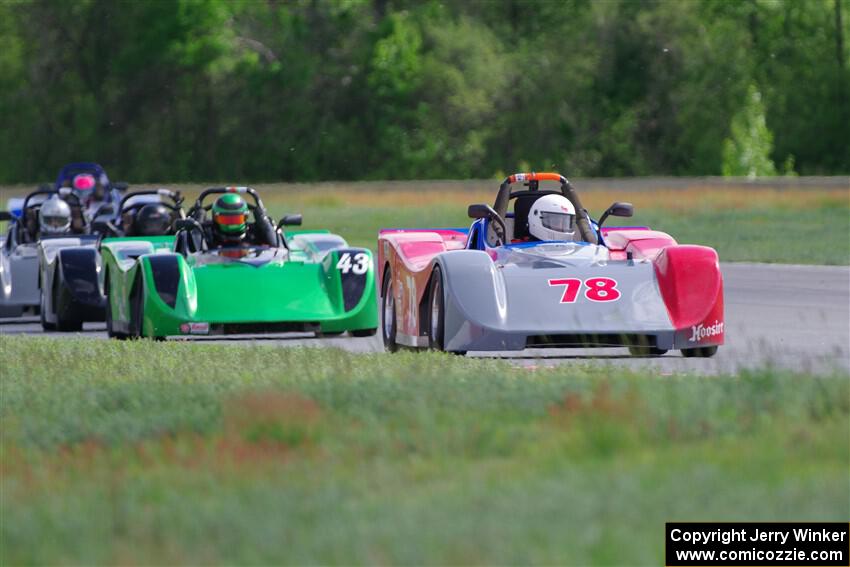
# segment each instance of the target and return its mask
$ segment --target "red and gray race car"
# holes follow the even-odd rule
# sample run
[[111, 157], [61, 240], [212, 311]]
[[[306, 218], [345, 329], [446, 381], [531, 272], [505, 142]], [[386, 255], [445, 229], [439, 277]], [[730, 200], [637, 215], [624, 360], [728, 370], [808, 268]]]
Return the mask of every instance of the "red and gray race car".
[[[469, 217], [475, 219], [470, 228], [434, 229], [384, 229], [379, 234], [378, 252], [383, 338], [387, 350], [394, 351], [399, 345], [455, 352], [520, 350], [532, 347], [627, 347], [635, 356], [660, 355], [677, 348], [684, 356], [709, 357], [724, 343], [723, 282], [715, 249], [702, 246], [678, 244], [670, 235], [644, 227], [601, 227], [608, 216], [632, 217], [633, 207], [627, 203], [613, 203], [597, 221], [589, 216], [569, 180], [557, 173], [519, 173], [504, 179], [493, 206], [478, 203], [468, 208]], [[555, 182], [557, 188], [542, 190], [539, 182]], [[518, 183], [525, 183], [525, 189], [513, 190]]]

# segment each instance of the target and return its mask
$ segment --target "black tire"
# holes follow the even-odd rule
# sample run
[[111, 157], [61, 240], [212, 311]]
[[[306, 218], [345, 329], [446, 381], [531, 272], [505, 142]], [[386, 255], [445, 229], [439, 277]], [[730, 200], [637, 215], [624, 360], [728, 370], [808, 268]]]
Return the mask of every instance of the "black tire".
[[[109, 338], [120, 340], [125, 340], [127, 337], [127, 333], [117, 332], [113, 330], [113, 320], [111, 306], [111, 300], [108, 294], [106, 296], [106, 304], [105, 308], [106, 324], [107, 334]], [[108, 281], [105, 287], [108, 291]]]
[[70, 317], [65, 317], [62, 309], [58, 304], [58, 290], [62, 285], [62, 277], [60, 271], [54, 278], [54, 284], [52, 294], [52, 303], [56, 319], [55, 327], [57, 331], [64, 332], [81, 332], [83, 325], [83, 321]]
[[158, 342], [167, 340], [165, 336], [146, 336], [143, 334], [144, 306], [144, 285], [141, 276], [137, 275], [136, 281], [133, 288], [130, 301], [131, 309], [131, 318], [129, 326], [129, 332], [127, 339], [135, 339], [146, 338]]
[[354, 337], [369, 337], [377, 335], [377, 328], [373, 328], [371, 329], [363, 329], [351, 331], [351, 335]]
[[127, 338], [134, 339], [141, 338], [142, 334], [143, 308], [143, 294], [141, 278], [137, 276], [131, 292], [130, 303], [130, 318]]
[[[397, 327], [397, 323], [395, 311], [395, 303], [392, 288], [392, 281], [390, 269], [386, 268], [384, 275], [382, 289], [381, 327], [383, 343], [385, 348], [388, 352], [398, 352], [399, 346], [396, 341]], [[387, 321], [387, 317], [391, 317], [391, 321]]]
[[[428, 320], [428, 328], [429, 348], [433, 350], [445, 351], [445, 297], [443, 289], [443, 280], [440, 267], [436, 265], [433, 270], [429, 287]], [[459, 356], [465, 355], [467, 351], [446, 351]]]
[[701, 347], [689, 349], [681, 349], [682, 356], [690, 358], [693, 357], [704, 358], [708, 358], [714, 356], [718, 350], [718, 346], [708, 346], [704, 347]]
[[73, 319], [62, 319], [57, 316], [56, 330], [60, 332], [78, 332], [82, 331], [83, 323], [82, 321]]
[[648, 346], [628, 346], [629, 353], [633, 356], [640, 357], [661, 356], [667, 353], [667, 349], [661, 349], [656, 347]]
[[47, 293], [43, 288], [41, 294], [39, 314], [41, 325], [44, 331], [55, 331], [56, 327], [55, 323], [48, 322], [46, 319], [45, 293]]
[[443, 351], [444, 349], [444, 331], [445, 333], [444, 318], [445, 310], [444, 305], [443, 282], [440, 268], [438, 265], [433, 268], [429, 286], [428, 312], [428, 329], [429, 349]]

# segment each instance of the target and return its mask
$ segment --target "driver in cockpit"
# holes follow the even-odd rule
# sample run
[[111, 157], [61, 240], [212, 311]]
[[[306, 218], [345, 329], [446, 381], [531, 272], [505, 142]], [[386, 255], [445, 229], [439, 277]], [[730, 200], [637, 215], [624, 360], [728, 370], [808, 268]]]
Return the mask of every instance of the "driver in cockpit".
[[249, 209], [245, 201], [240, 195], [233, 193], [228, 193], [219, 197], [212, 206], [212, 213], [213, 219], [211, 235], [211, 243], [216, 247], [235, 247], [247, 244], [248, 222]]
[[39, 223], [39, 237], [63, 235], [71, 232], [71, 210], [69, 204], [57, 196], [55, 196], [45, 201], [40, 207], [38, 215]]
[[546, 195], [536, 200], [529, 211], [528, 222], [530, 236], [529, 240], [549, 241], [567, 241], [572, 242], [581, 240], [577, 232], [575, 207], [566, 197], [559, 195]]
[[119, 191], [110, 188], [109, 179], [104, 174], [97, 177], [90, 173], [79, 173], [72, 178], [71, 183], [71, 187], [73, 194], [77, 196], [87, 218], [92, 219], [99, 209], [106, 204], [120, 201], [121, 196]]

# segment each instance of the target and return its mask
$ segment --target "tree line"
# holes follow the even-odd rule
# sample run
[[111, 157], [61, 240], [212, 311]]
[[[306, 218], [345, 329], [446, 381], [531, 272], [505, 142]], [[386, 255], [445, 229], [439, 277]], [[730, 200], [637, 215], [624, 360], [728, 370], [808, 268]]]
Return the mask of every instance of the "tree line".
[[850, 170], [849, 0], [429, 0], [135, 0], [11, 0], [0, 3], [0, 183], [48, 180], [65, 161], [97, 160], [116, 178], [136, 180], [334, 180], [487, 177], [518, 169], [555, 169], [572, 176], [715, 175], [743, 170], [729, 164], [754, 152], [761, 155], [762, 173], [847, 174]]

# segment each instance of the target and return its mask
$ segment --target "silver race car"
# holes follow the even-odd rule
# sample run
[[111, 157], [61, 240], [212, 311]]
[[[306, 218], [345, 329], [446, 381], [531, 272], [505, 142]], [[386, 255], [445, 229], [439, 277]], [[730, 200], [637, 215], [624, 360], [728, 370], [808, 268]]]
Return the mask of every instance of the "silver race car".
[[[633, 208], [629, 203], [614, 203], [596, 222], [588, 215], [571, 183], [558, 173], [523, 173], [510, 176], [500, 186], [494, 205], [478, 204], [469, 206], [468, 215], [475, 219], [469, 229], [393, 229], [380, 231], [378, 249], [382, 304], [382, 328], [385, 347], [392, 352], [401, 346], [444, 350], [452, 352], [521, 350], [530, 347], [628, 347], [633, 355], [658, 355], [679, 348], [684, 356], [712, 356], [724, 340], [723, 283], [716, 252], [708, 247], [678, 244], [670, 235], [643, 227], [600, 228], [608, 216], [632, 216]], [[540, 190], [540, 181], [553, 181], [559, 185], [556, 190]], [[511, 191], [514, 183], [526, 183], [526, 190]]]
[[0, 317], [18, 317], [26, 310], [35, 310], [40, 306], [38, 244], [39, 240], [62, 239], [67, 236], [81, 235], [87, 231], [87, 223], [78, 200], [71, 193], [69, 189], [60, 190], [44, 186], [21, 199], [10, 199], [5, 210], [0, 212], [0, 220], [9, 223], [0, 251]]

